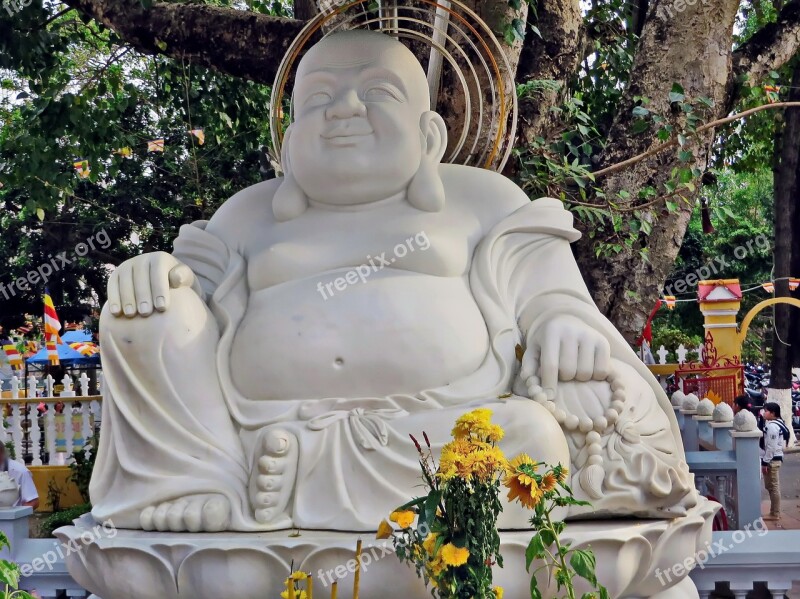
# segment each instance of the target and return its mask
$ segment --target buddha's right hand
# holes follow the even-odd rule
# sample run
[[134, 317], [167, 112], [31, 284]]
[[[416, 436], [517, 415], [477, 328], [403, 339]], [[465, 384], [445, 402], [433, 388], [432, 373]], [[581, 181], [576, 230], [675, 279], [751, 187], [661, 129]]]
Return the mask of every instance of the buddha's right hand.
[[197, 280], [191, 269], [166, 252], [154, 252], [132, 258], [124, 262], [113, 271], [108, 281], [108, 303], [111, 313], [115, 316], [125, 316], [129, 318], [137, 316], [148, 317], [155, 311], [163, 312], [170, 307], [170, 290], [185, 287], [200, 288]]

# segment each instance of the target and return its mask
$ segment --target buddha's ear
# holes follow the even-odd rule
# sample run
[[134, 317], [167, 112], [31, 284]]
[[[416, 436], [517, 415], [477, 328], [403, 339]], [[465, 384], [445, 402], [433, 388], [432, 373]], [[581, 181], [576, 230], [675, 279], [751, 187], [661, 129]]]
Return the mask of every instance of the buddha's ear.
[[428, 111], [422, 114], [420, 121], [420, 129], [424, 139], [424, 144], [423, 151], [424, 155], [423, 160], [427, 159], [433, 161], [437, 164], [441, 162], [447, 147], [448, 139], [446, 124], [441, 116], [437, 113], [433, 111]]
[[419, 169], [410, 183], [407, 192], [407, 197], [410, 204], [418, 209], [430, 212], [437, 212], [443, 209], [445, 202], [445, 189], [439, 171], [439, 165], [447, 147], [447, 130], [443, 119], [437, 112], [427, 111], [421, 116], [420, 125], [420, 130], [423, 142], [423, 153]]
[[274, 195], [272, 203], [272, 208], [275, 219], [280, 222], [290, 220], [299, 216], [308, 208], [308, 198], [295, 179], [292, 170], [289, 155], [289, 145], [291, 141], [291, 124], [285, 133], [281, 153], [281, 165], [284, 171], [284, 178]]

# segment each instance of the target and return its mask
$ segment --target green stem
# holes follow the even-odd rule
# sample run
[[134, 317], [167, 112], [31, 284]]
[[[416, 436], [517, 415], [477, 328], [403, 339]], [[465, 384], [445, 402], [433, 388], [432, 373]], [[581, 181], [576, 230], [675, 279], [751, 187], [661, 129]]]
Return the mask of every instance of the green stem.
[[[545, 518], [548, 528], [553, 534], [555, 541], [558, 559], [558, 563], [563, 572], [570, 574], [565, 559], [566, 555], [561, 553], [562, 546], [559, 537], [554, 529], [549, 510], [545, 514]], [[575, 599], [575, 595], [571, 576], [568, 576], [566, 585], [569, 599]]]

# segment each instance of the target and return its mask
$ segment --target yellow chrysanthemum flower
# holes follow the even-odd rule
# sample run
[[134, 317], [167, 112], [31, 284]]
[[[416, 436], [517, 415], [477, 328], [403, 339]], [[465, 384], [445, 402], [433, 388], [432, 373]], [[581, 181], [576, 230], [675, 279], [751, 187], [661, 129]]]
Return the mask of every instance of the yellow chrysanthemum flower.
[[557, 477], [553, 472], [549, 472], [542, 476], [540, 486], [542, 493], [548, 493], [552, 491], [556, 488], [558, 481]]
[[493, 590], [496, 599], [503, 599], [504, 590], [501, 586], [497, 586], [493, 588]]
[[490, 479], [496, 472], [505, 470], [507, 463], [505, 456], [502, 451], [496, 446], [489, 445], [484, 448], [479, 449], [468, 456], [465, 462], [470, 475], [484, 481]]
[[376, 539], [382, 540], [387, 539], [391, 537], [394, 531], [391, 525], [384, 519], [379, 525], [378, 530], [376, 535]]
[[[295, 589], [293, 594], [294, 599], [307, 599], [307, 593], [303, 590], [299, 590]], [[284, 591], [280, 595], [282, 599], [289, 599], [290, 597], [289, 591], [288, 589]]]
[[423, 542], [423, 548], [428, 555], [433, 556], [434, 554], [434, 550], [437, 538], [438, 538], [438, 533], [430, 533]]
[[469, 557], [469, 550], [466, 548], [460, 548], [451, 543], [447, 543], [442, 547], [441, 552], [442, 560], [447, 567], [457, 567], [466, 563]]
[[526, 472], [536, 471], [537, 463], [526, 454], [520, 454], [511, 461], [506, 471], [506, 476], [503, 483], [509, 490], [508, 497], [509, 501], [519, 500], [522, 505], [529, 509], [533, 509], [538, 504], [542, 497], [542, 492], [535, 478]]
[[295, 581], [301, 581], [307, 579], [310, 575], [307, 573], [300, 571], [295, 571], [290, 575], [290, 579], [294, 580]]
[[402, 511], [398, 511], [392, 512], [389, 519], [393, 522], [397, 523], [401, 529], [406, 529], [410, 527], [413, 523], [416, 516], [416, 512], [409, 510], [404, 510]]
[[455, 439], [466, 439], [473, 437], [481, 441], [492, 442], [496, 442], [502, 439], [504, 435], [504, 430], [499, 426], [491, 423], [492, 410], [486, 409], [477, 409], [473, 411], [463, 415], [457, 420], [451, 434]]

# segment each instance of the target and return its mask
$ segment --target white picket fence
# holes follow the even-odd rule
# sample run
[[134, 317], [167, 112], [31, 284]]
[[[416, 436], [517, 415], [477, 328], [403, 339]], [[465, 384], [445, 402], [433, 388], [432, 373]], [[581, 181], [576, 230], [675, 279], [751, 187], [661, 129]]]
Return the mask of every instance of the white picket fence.
[[[704, 354], [704, 348], [702, 344], [696, 348], [692, 349], [687, 348], [681, 343], [674, 352], [677, 358], [677, 363], [682, 364], [686, 362], [689, 352], [692, 351], [696, 352], [698, 357], [697, 359], [701, 361]], [[657, 351], [652, 352], [654, 361], [657, 359], [657, 364], [662, 365], [668, 364], [667, 358], [670, 352], [666, 349], [664, 345], [661, 345]]]
[[[76, 392], [72, 378], [68, 374], [60, 382], [62, 387], [58, 394], [56, 382], [50, 375], [41, 380], [32, 375], [28, 377], [23, 388], [21, 379], [15, 376], [10, 379], [10, 398], [0, 398], [3, 417], [0, 421], [0, 439], [3, 443], [12, 442], [15, 460], [32, 466], [53, 465], [64, 465], [73, 461], [75, 452], [82, 451], [87, 458], [91, 456], [92, 448], [90, 441], [100, 426], [102, 396], [90, 394], [90, 378], [83, 372], [77, 381], [79, 388]], [[43, 404], [44, 410], [39, 409]]]

